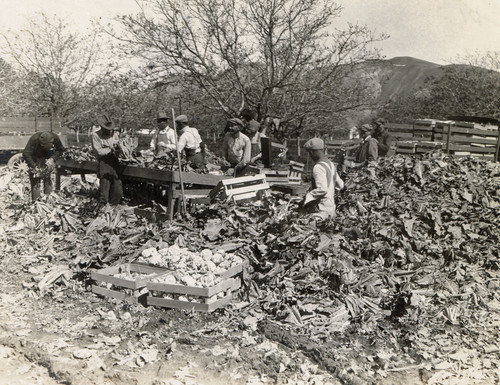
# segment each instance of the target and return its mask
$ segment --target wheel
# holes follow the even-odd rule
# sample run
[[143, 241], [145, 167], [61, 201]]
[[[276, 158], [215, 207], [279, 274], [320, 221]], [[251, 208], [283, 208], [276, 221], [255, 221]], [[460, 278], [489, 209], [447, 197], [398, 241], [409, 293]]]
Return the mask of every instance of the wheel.
[[14, 171], [27, 169], [27, 165], [23, 158], [22, 153], [18, 153], [18, 154], [13, 155], [9, 160], [7, 164], [10, 170]]

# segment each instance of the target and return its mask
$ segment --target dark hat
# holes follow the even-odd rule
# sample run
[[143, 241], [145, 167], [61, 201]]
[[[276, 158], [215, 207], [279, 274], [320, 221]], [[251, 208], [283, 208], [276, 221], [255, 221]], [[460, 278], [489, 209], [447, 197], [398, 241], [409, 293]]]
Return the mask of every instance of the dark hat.
[[384, 125], [386, 124], [386, 120], [383, 118], [377, 118], [374, 123], [374, 124], [379, 125]]
[[97, 117], [97, 121], [98, 125], [105, 129], [110, 130], [117, 130], [117, 129], [113, 120], [108, 115], [104, 113], [105, 114], [102, 114]]
[[165, 113], [167, 112], [161, 111], [159, 111], [157, 115], [157, 122], [164, 121], [169, 119], [169, 116]]
[[53, 144], [54, 140], [54, 137], [52, 133], [46, 131], [41, 133], [39, 138], [40, 142], [40, 145], [43, 147], [49, 147]]
[[318, 138], [313, 138], [309, 140], [304, 144], [304, 148], [307, 150], [323, 150], [325, 146], [324, 147], [324, 142], [322, 139]]
[[188, 119], [186, 115], [180, 115], [175, 118], [175, 122], [183, 123], [187, 123], [188, 121]]
[[373, 128], [372, 127], [370, 124], [363, 124], [359, 130], [361, 132], [371, 132]]
[[243, 121], [238, 118], [232, 118], [228, 120], [228, 124], [234, 125], [238, 125], [238, 126], [242, 127], [244, 126]]

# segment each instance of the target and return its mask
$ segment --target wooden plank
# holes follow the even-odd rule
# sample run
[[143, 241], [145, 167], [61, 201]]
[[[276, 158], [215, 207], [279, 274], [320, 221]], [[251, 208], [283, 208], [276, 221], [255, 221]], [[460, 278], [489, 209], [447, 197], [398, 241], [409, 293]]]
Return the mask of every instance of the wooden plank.
[[396, 138], [411, 138], [413, 137], [413, 133], [411, 132], [405, 133], [407, 132], [390, 132], [391, 135]]
[[461, 136], [452, 136], [452, 142], [455, 143], [468, 143], [472, 145], [473, 144], [483, 144], [495, 146], [497, 142], [497, 139], [493, 138], [477, 138]]
[[253, 176], [247, 176], [222, 180], [220, 181], [221, 185], [222, 186], [226, 186], [235, 184], [240, 183], [250, 182], [252, 181], [257, 182], [266, 178], [267, 177], [263, 174], [257, 174]]
[[458, 133], [461, 134], [476, 135], [484, 137], [485, 136], [495, 137], [495, 138], [499, 136], [499, 135], [498, 131], [488, 130], [475, 129], [456, 127], [452, 127], [452, 134]]
[[[104, 282], [113, 284], [113, 285], [131, 289], [137, 289], [145, 287], [147, 282], [151, 279], [169, 271], [166, 269], [147, 265], [135, 264], [129, 263], [131, 264], [125, 264], [107, 267], [103, 269], [91, 271], [91, 278], [99, 282]], [[143, 274], [153, 274], [144, 278], [131, 279], [115, 277], [113, 275], [126, 271], [135, 272]]]
[[261, 190], [266, 190], [270, 188], [269, 184], [267, 182], [256, 185], [254, 185], [239, 187], [225, 190], [226, 198], [228, 198], [236, 196], [243, 194], [252, 192], [256, 193]]
[[[212, 190], [206, 189], [185, 189], [184, 191], [186, 198], [190, 198], [207, 197], [211, 191]], [[181, 196], [182, 194], [181, 190], [174, 190], [173, 193], [173, 197], [176, 198]]]
[[433, 131], [433, 127], [421, 126], [415, 126], [415, 129], [414, 127], [413, 132], [431, 132]]
[[[162, 170], [133, 166], [123, 165], [121, 167], [122, 179], [133, 178], [136, 180], [141, 180], [147, 182], [155, 182], [163, 184], [174, 183], [180, 183], [179, 173], [163, 169]], [[221, 181], [228, 178], [227, 176], [214, 175], [208, 174], [201, 174], [190, 172], [183, 172], [182, 175], [184, 183], [209, 186], [215, 186]], [[97, 162], [93, 161], [85, 161], [81, 162], [69, 159], [60, 159], [56, 162], [59, 167], [72, 170], [79, 173], [82, 171], [88, 171], [96, 173], [97, 169]]]
[[222, 278], [229, 278], [234, 276], [242, 272], [244, 267], [248, 264], [246, 262], [242, 262], [242, 263], [235, 265], [231, 267], [225, 271], [222, 272], [217, 274], [216, 275]]
[[215, 310], [231, 302], [232, 298], [232, 294], [231, 293], [212, 303], [208, 304], [197, 302], [175, 300], [171, 299], [149, 296], [147, 298], [147, 304], [156, 306], [188, 310], [195, 310], [205, 312], [210, 312]]
[[146, 286], [149, 291], [158, 291], [165, 292], [171, 294], [181, 294], [197, 296], [204, 297], [212, 297], [212, 296], [228, 289], [234, 284], [233, 278], [228, 278], [218, 284], [207, 288], [182, 285], [161, 283], [155, 282], [148, 282]]
[[92, 285], [92, 292], [96, 294], [102, 295], [107, 297], [111, 297], [119, 300], [123, 300], [128, 302], [131, 303], [138, 303], [139, 301], [139, 296], [125, 294], [125, 293], [109, 289], [95, 285]]
[[478, 153], [488, 153], [495, 154], [495, 148], [493, 147], [477, 147], [473, 146], [457, 145], [451, 144], [450, 146], [450, 150], [453, 151], [462, 151]]
[[259, 198], [258, 193], [256, 192], [248, 192], [248, 193], [237, 195], [235, 195], [231, 196], [231, 197], [235, 203], [243, 203], [258, 200]]
[[397, 153], [406, 153], [410, 154], [415, 153], [415, 149], [411, 149], [401, 148], [398, 147], [396, 150]]

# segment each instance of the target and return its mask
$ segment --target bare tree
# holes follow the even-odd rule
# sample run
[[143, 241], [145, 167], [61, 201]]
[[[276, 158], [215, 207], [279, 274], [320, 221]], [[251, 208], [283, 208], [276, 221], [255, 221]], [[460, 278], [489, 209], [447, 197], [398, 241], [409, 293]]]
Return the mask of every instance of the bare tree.
[[372, 44], [386, 37], [376, 36], [364, 26], [350, 25], [345, 30], [333, 29], [333, 21], [340, 16], [341, 6], [330, 0], [184, 0], [148, 0], [140, 2], [141, 10], [137, 15], [127, 15], [120, 18], [124, 30], [122, 34], [110, 32], [123, 43], [123, 48], [132, 55], [140, 57], [148, 63], [149, 77], [156, 79], [167, 78], [174, 73], [183, 75], [186, 80], [195, 83], [214, 103], [210, 107], [224, 111], [228, 115], [237, 115], [244, 107], [256, 110], [260, 121], [269, 116], [279, 116], [283, 121], [300, 127], [312, 117], [329, 116], [366, 105], [368, 96], [366, 86], [350, 76], [359, 69], [355, 67], [366, 60], [379, 58], [377, 51], [372, 49]]
[[3, 51], [16, 70], [21, 81], [18, 97], [18, 110], [22, 113], [28, 113], [42, 115], [71, 120], [78, 111], [82, 90], [95, 69], [99, 59], [99, 44], [96, 31], [89, 30], [88, 34], [83, 35], [71, 31], [69, 27], [62, 19], [55, 17], [50, 17], [43, 13], [29, 20], [25, 28], [17, 32], [10, 31], [2, 35], [5, 44]]

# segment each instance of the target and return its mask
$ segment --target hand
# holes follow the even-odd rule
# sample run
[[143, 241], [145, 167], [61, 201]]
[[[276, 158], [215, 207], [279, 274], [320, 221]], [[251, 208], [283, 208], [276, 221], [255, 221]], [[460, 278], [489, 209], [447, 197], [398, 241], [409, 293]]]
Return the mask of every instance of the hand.
[[45, 163], [48, 170], [53, 170], [55, 167], [55, 163], [54, 159], [50, 158], [46, 160], [46, 163]]

